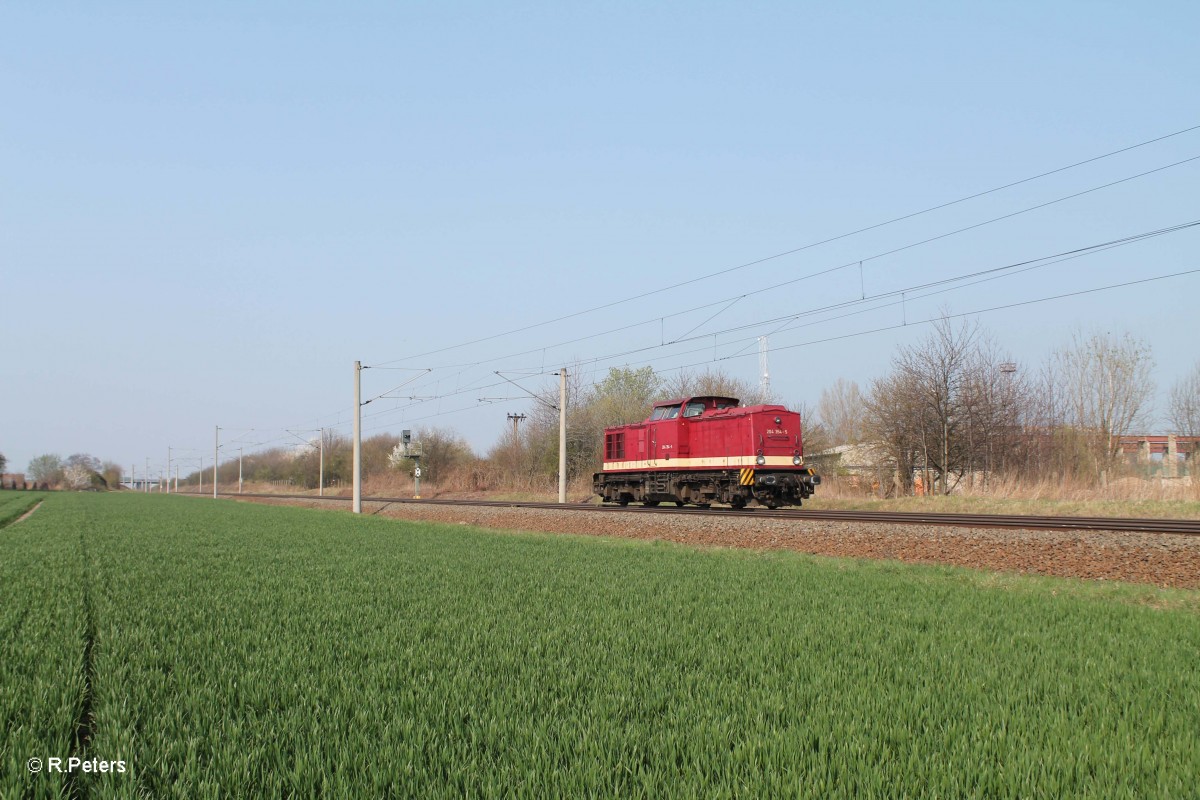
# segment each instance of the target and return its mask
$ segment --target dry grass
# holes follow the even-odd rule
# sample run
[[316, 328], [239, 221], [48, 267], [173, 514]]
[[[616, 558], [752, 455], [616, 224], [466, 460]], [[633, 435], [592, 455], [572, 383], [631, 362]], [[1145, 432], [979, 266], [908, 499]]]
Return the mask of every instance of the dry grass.
[[1200, 518], [1200, 482], [1188, 478], [1175, 480], [1127, 478], [1115, 479], [1103, 487], [1074, 480], [1030, 480], [1004, 479], [990, 482], [987, 486], [968, 487], [948, 496], [935, 495], [881, 499], [870, 495], [870, 485], [842, 477], [832, 477], [823, 482], [817, 496], [808, 504], [813, 508], [836, 509], [916, 511], [958, 513], [992, 513], [1079, 516]]

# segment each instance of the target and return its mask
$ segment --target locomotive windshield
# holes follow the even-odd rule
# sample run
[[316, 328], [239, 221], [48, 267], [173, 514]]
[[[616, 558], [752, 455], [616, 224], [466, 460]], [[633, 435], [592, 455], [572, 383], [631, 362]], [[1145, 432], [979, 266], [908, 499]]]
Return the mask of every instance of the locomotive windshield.
[[711, 411], [719, 411], [739, 407], [739, 401], [735, 398], [716, 396], [698, 396], [674, 402], [668, 401], [655, 406], [648, 421], [674, 420], [681, 417], [686, 419], [700, 417]]
[[675, 405], [671, 406], [663, 406], [655, 407], [649, 421], [655, 421], [665, 419], [674, 419], [678, 417], [680, 410], [680, 405]]

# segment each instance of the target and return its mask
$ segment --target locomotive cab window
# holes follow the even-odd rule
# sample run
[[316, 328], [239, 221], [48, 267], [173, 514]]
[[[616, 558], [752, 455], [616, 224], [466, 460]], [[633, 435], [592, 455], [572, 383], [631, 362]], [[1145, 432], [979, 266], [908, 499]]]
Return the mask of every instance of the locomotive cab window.
[[605, 436], [605, 460], [622, 460], [625, 456], [625, 433], [612, 433]]
[[681, 409], [680, 405], [675, 405], [671, 406], [659, 406], [654, 408], [649, 421], [657, 421], [667, 419], [674, 419], [678, 417]]
[[690, 401], [687, 405], [683, 415], [686, 418], [694, 417], [702, 415], [706, 409], [706, 403], [703, 401]]

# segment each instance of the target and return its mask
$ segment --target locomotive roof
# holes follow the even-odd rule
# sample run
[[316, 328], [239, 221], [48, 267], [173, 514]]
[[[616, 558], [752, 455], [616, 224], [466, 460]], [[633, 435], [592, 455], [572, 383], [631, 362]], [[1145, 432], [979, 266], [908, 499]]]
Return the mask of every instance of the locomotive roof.
[[654, 403], [653, 408], [680, 405], [688, 401], [701, 400], [726, 401], [731, 403], [735, 407], [740, 405], [740, 399], [726, 396], [708, 395], [700, 395], [696, 396], [686, 396]]

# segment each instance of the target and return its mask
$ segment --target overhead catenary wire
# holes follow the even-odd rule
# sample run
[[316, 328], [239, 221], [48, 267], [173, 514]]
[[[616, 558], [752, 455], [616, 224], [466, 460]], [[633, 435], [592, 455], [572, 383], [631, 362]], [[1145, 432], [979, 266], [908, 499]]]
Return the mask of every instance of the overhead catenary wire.
[[[699, 306], [689, 310], [694, 311], [726, 303], [732, 305], [741, 299], [831, 274], [863, 264], [1002, 221], [1083, 196], [1192, 162], [1200, 160], [1200, 155], [1191, 157], [1027, 207], [934, 236], [925, 238], [834, 266], [821, 269], [790, 279], [773, 281], [769, 286]], [[541, 346], [519, 352], [473, 362], [437, 366], [433, 369], [456, 368], [470, 366], [477, 366], [564, 345], [599, 337], [618, 331], [650, 324], [664, 318], [659, 315], [645, 321], [598, 333], [577, 337], [567, 342]], [[498, 334], [480, 341], [503, 336], [508, 334]], [[667, 344], [682, 340], [678, 337]], [[666, 316], [677, 316], [685, 312]]]
[[[926, 319], [912, 320], [905, 319], [899, 323], [782, 346], [772, 346], [773, 351], [794, 349], [843, 340], [920, 325], [933, 323], [943, 319], [956, 319], [1074, 297], [1192, 275], [1200, 274], [1200, 268], [1071, 292], [956, 313], [948, 313]], [[750, 357], [757, 354], [740, 352], [657, 371], [667, 373], [707, 366], [717, 362]], [[708, 348], [698, 348], [682, 354], [702, 352]], [[895, 301], [882, 307], [899, 305], [901, 301]]]
[[[1010, 272], [1015, 274], [1118, 247], [1200, 226], [1200, 219], [1149, 231], [1133, 234], [1099, 243], [1071, 249], [1036, 258], [970, 272], [940, 280], [911, 285], [882, 293], [826, 305], [779, 317], [756, 321], [686, 338], [675, 339], [665, 344], [652, 344], [575, 362], [583, 365], [615, 359], [708, 338], [709, 336], [730, 334], [745, 330], [755, 330], [767, 325], [789, 322], [826, 312], [874, 302], [884, 298], [908, 295], [935, 287], [964, 282], [984, 276]], [[547, 374], [536, 369], [528, 371], [532, 374]], [[758, 334], [745, 340], [755, 342]]]
[[[1199, 125], [1190, 127], [1051, 170], [944, 203], [933, 206], [839, 235], [830, 237], [796, 248], [751, 261], [647, 292], [580, 311], [510, 331], [503, 332], [401, 359], [397, 359], [364, 366], [364, 368], [389, 369], [413, 369], [409, 367], [389, 366], [401, 361], [447, 351], [533, 329], [608, 308], [723, 275], [816, 247], [823, 244], [836, 241], [958, 204], [1071, 169], [1200, 129]], [[791, 279], [789, 283], [801, 280], [805, 280], [852, 266], [858, 265], [861, 271], [861, 262], [876, 259], [984, 226], [1062, 202], [1195, 161], [1200, 159], [1200, 155], [1188, 158], [1145, 171], [1000, 216], [902, 246], [809, 275]], [[309, 419], [315, 421], [336, 418], [340, 421], [327, 427], [337, 430], [350, 423], [342, 419], [347, 412], [344, 408], [334, 412]], [[698, 328], [708, 324], [711, 317], [682, 336], [665, 343], [665, 345], [679, 344]], [[726, 300], [704, 305], [675, 315], [657, 315], [654, 320], [660, 320], [730, 301]], [[520, 354], [511, 355], [453, 366], [459, 367], [472, 367]], [[573, 343], [605, 335], [614, 331], [575, 338], [568, 343]], [[400, 387], [396, 387], [367, 401], [383, 399]], [[730, 299], [733, 304], [749, 294], [768, 290], [762, 289]], [[444, 367], [426, 367], [421, 374], [426, 375], [433, 371]], [[625, 330], [650, 323], [646, 322], [619, 328], [614, 330]], [[479, 391], [497, 384], [489, 384], [485, 386], [474, 386], [470, 391]], [[384, 409], [378, 414], [396, 413], [405, 407], [398, 409]], [[453, 396], [457, 391], [445, 394], [439, 394], [437, 398]], [[261, 443], [266, 446], [281, 439], [276, 439]], [[866, 300], [865, 286], [859, 299]], [[660, 339], [660, 346], [664, 346], [665, 334]], [[534, 350], [546, 351], [547, 345]], [[407, 385], [421, 375], [400, 385]], [[714, 317], [724, 312], [722, 308]], [[234, 443], [242, 440], [235, 438]], [[753, 323], [760, 326], [765, 323]], [[788, 349], [784, 347], [775, 349]]]
[[[447, 351], [551, 324], [694, 283], [889, 225], [1072, 169], [1200, 129], [1199, 125], [1192, 126], [1034, 175], [842, 234], [830, 237], [796, 248], [661, 288], [531, 325], [411, 356], [363, 366], [374, 369], [412, 369], [408, 367], [388, 366], [401, 361]], [[857, 265], [861, 271], [862, 262], [876, 259], [984, 226], [1185, 164], [1197, 160], [1200, 156], [1194, 156], [1000, 216], [837, 266], [792, 279], [788, 283], [809, 279]], [[585, 340], [644, 325], [647, 321], [573, 339], [556, 345], [540, 347], [500, 357], [452, 365], [456, 367], [474, 367], [533, 352]], [[346, 409], [307, 418], [297, 425], [323, 423], [330, 419], [338, 420], [331, 427], [344, 427], [350, 423], [345, 419]], [[669, 315], [658, 315], [654, 319], [660, 321], [724, 302], [725, 300]], [[779, 283], [749, 294], [777, 288]], [[426, 369], [433, 370], [447, 368], [439, 366]]]
[[[788, 350], [839, 341], [921, 325], [931, 324], [942, 319], [954, 319], [978, 315], [1018, 307], [1053, 301], [1191, 275], [1200, 274], [1200, 268], [1148, 278], [1098, 287], [958, 313], [941, 315], [927, 319], [915, 320], [808, 341], [801, 343], [771, 348], [775, 350]], [[661, 370], [662, 374], [701, 367], [717, 362], [755, 355], [751, 353], [741, 353]], [[412, 418], [411, 423], [464, 412], [478, 408], [477, 403], [449, 410]], [[386, 424], [366, 429], [364, 433], [386, 430], [390, 426]]]
[[[387, 396], [391, 393], [409, 384], [432, 371], [430, 368], [419, 368], [420, 374], [415, 376], [393, 388], [388, 390], [381, 394], [366, 400], [360, 404], [364, 406]], [[367, 366], [362, 369], [370, 369], [371, 367]]]
[[[1200, 274], [1200, 268], [1188, 270], [1081, 290], [955, 313], [947, 313], [934, 317], [917, 321], [908, 321], [906, 325], [931, 324], [942, 319], [955, 319], [1070, 298], [1181, 277]], [[905, 327], [904, 323], [827, 338], [772, 348], [776, 350], [786, 350], [826, 343]], [[718, 361], [740, 357], [739, 355], [719, 357]], [[740, 354], [746, 356], [753, 354]]]
[[[420, 358], [539, 328], [662, 293], [761, 264], [937, 211], [1115, 156], [1200, 129], [1200, 124], [1188, 127], [1017, 180], [847, 232], [824, 238], [807, 244], [666, 286], [529, 325], [404, 357], [378, 362], [372, 366], [377, 368], [413, 358]], [[1185, 163], [1193, 158], [1122, 180], [1128, 180]], [[1107, 184], [1088, 191], [1094, 191], [1116, 184]]]

